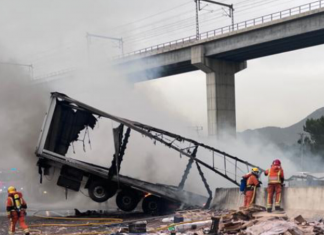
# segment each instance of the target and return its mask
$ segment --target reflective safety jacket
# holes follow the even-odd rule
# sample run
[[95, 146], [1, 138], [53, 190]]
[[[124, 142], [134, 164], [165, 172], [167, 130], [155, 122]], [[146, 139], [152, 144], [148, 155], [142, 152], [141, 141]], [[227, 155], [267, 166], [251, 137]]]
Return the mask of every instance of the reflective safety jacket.
[[272, 165], [271, 168], [265, 171], [265, 175], [268, 176], [268, 184], [282, 184], [284, 181], [284, 172], [281, 166]]
[[258, 179], [254, 174], [250, 173], [249, 173], [244, 176], [242, 177], [247, 179], [247, 183], [246, 185], [247, 189], [251, 189], [255, 187], [259, 187], [260, 185], [260, 183]]
[[18, 192], [13, 192], [8, 194], [7, 203], [7, 208], [6, 208], [8, 213], [14, 211], [18, 212], [22, 210], [26, 210], [27, 209], [27, 205], [23, 197], [22, 193]]

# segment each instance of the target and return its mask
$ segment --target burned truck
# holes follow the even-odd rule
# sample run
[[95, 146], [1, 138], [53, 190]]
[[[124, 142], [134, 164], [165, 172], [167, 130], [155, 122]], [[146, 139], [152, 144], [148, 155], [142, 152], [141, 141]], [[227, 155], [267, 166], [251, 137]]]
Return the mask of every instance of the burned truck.
[[[204, 174], [203, 167], [233, 183], [239, 185], [240, 176], [244, 173], [243, 166], [248, 170], [255, 165], [228, 154], [212, 147], [188, 138], [137, 122], [111, 115], [60, 93], [52, 93], [50, 105], [44, 121], [36, 149], [37, 163], [41, 181], [43, 176], [49, 174], [51, 168], [57, 168], [61, 170], [56, 184], [68, 190], [79, 191], [83, 181], [85, 187], [88, 191], [89, 197], [94, 201], [99, 203], [104, 202], [116, 195], [116, 204], [122, 211], [133, 211], [141, 201], [144, 213], [162, 212], [169, 209], [175, 209], [179, 207], [208, 207], [212, 199], [212, 191]], [[170, 149], [189, 159], [181, 180], [178, 186], [152, 183], [119, 174], [132, 131], [136, 132], [154, 142], [158, 142]], [[108, 118], [119, 125], [113, 129], [113, 140], [114, 152], [111, 166], [107, 167], [67, 157], [68, 150], [73, 147], [73, 143], [79, 140], [81, 131], [86, 132], [95, 127], [99, 118]], [[196, 165], [198, 172], [207, 191], [208, 197], [184, 190], [186, 180], [193, 165]], [[203, 155], [211, 155], [212, 163], [208, 163], [197, 156], [204, 149]], [[216, 157], [221, 159], [222, 166], [217, 165]]]

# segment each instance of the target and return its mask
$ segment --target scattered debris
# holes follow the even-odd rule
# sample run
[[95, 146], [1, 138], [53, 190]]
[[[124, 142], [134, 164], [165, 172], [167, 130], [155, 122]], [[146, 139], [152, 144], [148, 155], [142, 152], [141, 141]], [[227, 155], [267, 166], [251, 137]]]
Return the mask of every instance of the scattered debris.
[[277, 220], [270, 219], [272, 220], [265, 221], [252, 226], [246, 229], [246, 234], [259, 235], [270, 235], [283, 234], [287, 232], [293, 235], [303, 235], [303, 233], [298, 227], [295, 223], [286, 221], [285, 220], [275, 219]]
[[174, 217], [174, 223], [179, 223], [184, 222], [184, 217], [180, 215], [177, 215], [177, 213]]
[[175, 231], [182, 233], [183, 232], [190, 230], [197, 230], [202, 229], [202, 230], [207, 227], [210, 227], [212, 223], [212, 220], [208, 220], [206, 221], [202, 221], [198, 222], [188, 223], [182, 224], [175, 226]]
[[146, 229], [147, 221], [136, 221], [138, 222], [130, 223], [129, 226], [129, 233], [146, 233]]
[[300, 215], [296, 217], [295, 216], [294, 221], [298, 223], [298, 224], [307, 223], [307, 221]]
[[[134, 213], [124, 214], [123, 219], [116, 219], [122, 215], [110, 213], [111, 223], [103, 222], [103, 218], [106, 212], [102, 211], [95, 212], [91, 211], [81, 212], [76, 210], [76, 217], [68, 217], [64, 222], [56, 223], [40, 217], [28, 217], [30, 226], [35, 232], [31, 234], [117, 234], [139, 234], [162, 235], [202, 235], [206, 234], [213, 235], [219, 234], [224, 235], [234, 234], [239, 235], [324, 235], [324, 223], [322, 218], [311, 219], [305, 218], [301, 215], [290, 218], [284, 213], [275, 212], [271, 213], [265, 212], [265, 207], [255, 206], [247, 208], [241, 208], [238, 210], [225, 210], [221, 211], [213, 210], [195, 210], [179, 211], [164, 218], [160, 216], [154, 217], [139, 213]], [[84, 217], [87, 213], [93, 217], [84, 218], [80, 218], [83, 224], [79, 224], [77, 216]], [[7, 220], [2, 221], [0, 216], [0, 234]], [[43, 233], [36, 233], [40, 231]]]
[[[324, 235], [324, 224], [322, 218], [308, 223], [301, 215], [294, 218], [290, 221], [287, 215], [283, 212], [275, 211], [272, 213], [267, 213], [265, 208], [260, 206], [255, 205], [248, 208], [241, 208], [236, 211], [233, 210], [229, 211], [205, 211], [201, 210], [182, 212], [185, 219], [185, 221], [191, 220], [192, 221], [206, 219], [209, 215], [211, 220], [208, 220], [188, 223], [188, 222], [184, 222], [179, 225], [172, 224], [168, 227], [163, 227], [159, 230], [160, 234], [167, 233], [171, 234], [175, 232], [178, 234], [221, 234], [225, 235], [229, 234], [246, 235], [273, 235], [277, 234], [290, 235]], [[170, 217], [162, 220], [166, 223], [170, 223], [174, 222], [174, 218]]]

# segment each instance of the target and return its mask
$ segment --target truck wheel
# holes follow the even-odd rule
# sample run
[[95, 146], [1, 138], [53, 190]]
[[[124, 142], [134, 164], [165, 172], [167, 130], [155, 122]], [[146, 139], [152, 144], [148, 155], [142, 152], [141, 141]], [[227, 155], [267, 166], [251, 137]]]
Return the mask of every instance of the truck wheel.
[[121, 190], [123, 191], [119, 192], [116, 198], [116, 203], [119, 209], [124, 210], [122, 211], [128, 212], [133, 211], [137, 206], [140, 200], [138, 195], [137, 194], [134, 190]]
[[144, 213], [151, 214], [155, 213], [159, 213], [161, 209], [161, 199], [158, 197], [151, 195], [143, 199], [142, 208], [144, 212]]
[[118, 188], [116, 184], [112, 182], [99, 181], [95, 181], [91, 183], [88, 189], [88, 192], [90, 197], [93, 201], [101, 203], [106, 201], [110, 198], [116, 194]]

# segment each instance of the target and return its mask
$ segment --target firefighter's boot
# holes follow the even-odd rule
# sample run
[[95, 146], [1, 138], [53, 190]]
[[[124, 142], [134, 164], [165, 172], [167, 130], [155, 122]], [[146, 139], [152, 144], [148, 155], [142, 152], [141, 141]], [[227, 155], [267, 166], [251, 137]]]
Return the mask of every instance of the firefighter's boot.
[[275, 206], [275, 210], [278, 211], [284, 211], [284, 209], [279, 206]]
[[267, 208], [267, 212], [270, 213], [272, 212], [272, 208]]

